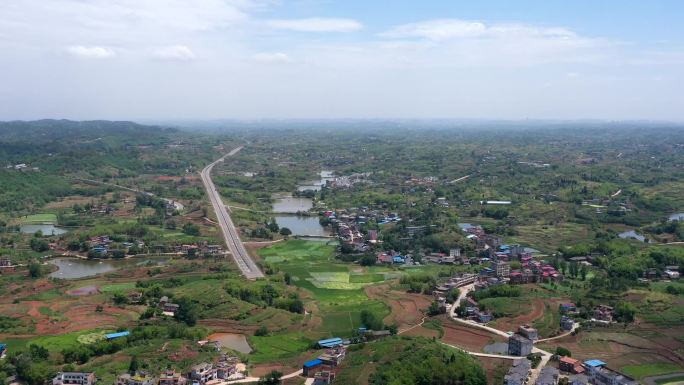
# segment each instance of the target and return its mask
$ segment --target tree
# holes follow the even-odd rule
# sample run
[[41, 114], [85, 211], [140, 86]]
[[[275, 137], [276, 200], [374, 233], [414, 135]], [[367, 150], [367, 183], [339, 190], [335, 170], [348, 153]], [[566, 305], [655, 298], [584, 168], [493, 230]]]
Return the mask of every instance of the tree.
[[635, 306], [631, 303], [622, 301], [615, 306], [615, 317], [618, 321], [626, 323], [633, 322], [636, 311]]
[[379, 330], [383, 329], [383, 325], [381, 320], [377, 318], [375, 314], [368, 310], [363, 309], [360, 314], [361, 324], [365, 327], [371, 330]]
[[261, 385], [279, 385], [281, 382], [282, 373], [275, 370], [274, 370], [259, 379], [258, 384]]
[[567, 357], [571, 357], [571, 352], [567, 348], [560, 346], [558, 346], [555, 351], [555, 354], [559, 356]]
[[373, 255], [364, 255], [359, 261], [360, 265], [363, 266], [370, 266], [375, 265], [377, 258]]
[[582, 281], [585, 281], [587, 276], [588, 270], [587, 266], [583, 264], [582, 264], [579, 270], [579, 273]]
[[429, 316], [433, 316], [438, 315], [444, 313], [444, 309], [440, 307], [438, 303], [435, 301], [433, 301], [428, 308], [427, 312]]
[[290, 285], [291, 283], [291, 279], [292, 279], [291, 275], [287, 272], [285, 272], [284, 277], [284, 281], [286, 285]]
[[35, 261], [32, 261], [29, 265], [29, 276], [32, 278], [38, 278], [43, 277], [44, 273], [42, 265]]
[[119, 292], [115, 292], [112, 298], [113, 302], [117, 305], [124, 305], [128, 303], [128, 297], [123, 293]]
[[133, 355], [130, 362], [128, 372], [132, 375], [133, 375], [138, 371], [139, 367], [139, 365], [138, 360], [136, 355]]
[[49, 250], [49, 244], [47, 240], [39, 238], [32, 238], [29, 243], [31, 249], [37, 252], [41, 252]]
[[193, 326], [196, 324], [198, 317], [198, 309], [196, 304], [186, 298], [180, 298], [175, 301], [179, 306], [179, 307], [175, 315], [175, 317], [178, 321], [186, 323], [189, 326]]
[[194, 236], [199, 236], [200, 234], [200, 229], [198, 225], [191, 223], [187, 223], [183, 225], [183, 230], [182, 230], [184, 234]]
[[276, 233], [279, 231], [279, 227], [277, 223], [274, 218], [271, 218], [269, 222], [266, 226], [272, 233]]
[[254, 336], [267, 336], [269, 333], [269, 331], [267, 327], [263, 325], [262, 325], [254, 332]]
[[457, 288], [452, 288], [447, 294], [446, 298], [447, 302], [451, 303], [455, 303], [458, 298], [460, 294], [460, 290]]
[[285, 227], [281, 227], [279, 232], [280, 234], [286, 237], [290, 236], [292, 233], [292, 232], [289, 228]]

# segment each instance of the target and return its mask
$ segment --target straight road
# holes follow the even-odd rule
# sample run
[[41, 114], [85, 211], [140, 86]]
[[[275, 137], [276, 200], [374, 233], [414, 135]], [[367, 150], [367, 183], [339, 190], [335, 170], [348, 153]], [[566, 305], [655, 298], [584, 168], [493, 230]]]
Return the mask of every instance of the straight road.
[[205, 188], [217, 217], [219, 226], [223, 233], [225, 242], [238, 267], [246, 278], [253, 279], [264, 277], [264, 275], [256, 264], [251, 258], [245, 248], [222, 200], [211, 178], [211, 172], [214, 166], [219, 162], [223, 162], [226, 157], [232, 156], [239, 152], [243, 147], [241, 146], [234, 149], [227, 154], [208, 165], [201, 171], [201, 177]]

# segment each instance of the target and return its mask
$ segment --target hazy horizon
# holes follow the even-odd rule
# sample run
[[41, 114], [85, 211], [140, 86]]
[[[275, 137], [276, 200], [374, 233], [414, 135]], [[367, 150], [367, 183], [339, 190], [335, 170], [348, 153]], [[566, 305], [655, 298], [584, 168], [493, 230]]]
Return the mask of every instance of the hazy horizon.
[[45, 119], [158, 121], [271, 120], [391, 120], [578, 121], [582, 120], [684, 122], [684, 24], [684, 3], [662, 0], [645, 3], [619, 1], [556, 3], [529, 0], [513, 3], [501, 0], [482, 2], [425, 1], [420, 3], [296, 0], [200, 0], [191, 2], [180, 0], [25, 0], [0, 3], [0, 121]]

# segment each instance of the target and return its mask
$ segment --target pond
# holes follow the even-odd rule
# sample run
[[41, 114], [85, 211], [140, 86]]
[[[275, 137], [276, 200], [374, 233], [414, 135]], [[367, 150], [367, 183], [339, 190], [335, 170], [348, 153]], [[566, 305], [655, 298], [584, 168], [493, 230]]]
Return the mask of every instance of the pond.
[[281, 196], [275, 198], [272, 210], [277, 213], [296, 213], [300, 211], [308, 211], [313, 207], [313, 203], [312, 199], [308, 198], [304, 198], [288, 196]]
[[328, 170], [324, 170], [319, 173], [320, 179], [316, 180], [306, 181], [302, 185], [298, 186], [298, 191], [302, 191], [311, 190], [317, 191], [329, 181], [331, 181], [335, 179], [333, 171]]
[[49, 276], [53, 278], [68, 279], [76, 279], [93, 276], [118, 270], [126, 266], [142, 266], [150, 263], [159, 265], [166, 263], [167, 258], [141, 258], [121, 260], [90, 260], [68, 257], [62, 257], [49, 260], [47, 262], [58, 267], [57, 271], [51, 273]]
[[227, 333], [215, 333], [208, 336], [208, 341], [216, 341], [220, 343], [222, 347], [225, 347], [238, 352], [246, 354], [251, 352], [253, 350], [248, 343], [246, 338], [243, 334]]
[[684, 221], [684, 213], [678, 213], [670, 215], [668, 219], [671, 221]]
[[320, 225], [318, 216], [275, 216], [276, 223], [281, 227], [286, 227], [292, 231], [292, 235], [326, 236], [330, 235], [328, 231], [324, 227]]
[[33, 234], [40, 231], [46, 236], [55, 235], [59, 235], [67, 233], [68, 231], [64, 229], [56, 227], [54, 224], [25, 224], [20, 226], [20, 232], [27, 234]]
[[619, 237], [623, 239], [633, 239], [637, 240], [641, 242], [645, 242], [646, 238], [642, 235], [637, 233], [633, 230], [629, 230], [629, 231], [622, 232], [618, 234]]

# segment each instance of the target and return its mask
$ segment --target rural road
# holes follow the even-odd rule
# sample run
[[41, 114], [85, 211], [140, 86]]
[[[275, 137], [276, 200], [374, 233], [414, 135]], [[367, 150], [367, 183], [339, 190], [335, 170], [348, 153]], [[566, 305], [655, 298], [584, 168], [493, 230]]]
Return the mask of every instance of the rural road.
[[[470, 284], [459, 288], [460, 291], [459, 296], [449, 311], [450, 318], [459, 323], [472, 327], [481, 329], [508, 339], [508, 333], [473, 321], [465, 320], [461, 319], [456, 316], [455, 312], [459, 305], [464, 300], [468, 293], [474, 289], [474, 284]], [[533, 384], [535, 383], [541, 371], [548, 363], [552, 355], [551, 353], [538, 348], [534, 346], [532, 353], [541, 353], [541, 360], [537, 368], [532, 369], [528, 383]], [[465, 351], [468, 353], [475, 356], [484, 357], [492, 357], [497, 358], [512, 359], [512, 356], [496, 355]], [[561, 336], [547, 339], [541, 341], [548, 341], [556, 338], [560, 338]], [[452, 345], [447, 345], [462, 350], [464, 350]], [[514, 357], [518, 359], [523, 357]]]
[[240, 151], [243, 147], [241, 146], [234, 149], [227, 154], [208, 165], [201, 171], [201, 178], [217, 217], [218, 223], [223, 233], [225, 242], [238, 267], [246, 278], [251, 279], [262, 278], [264, 275], [256, 264], [251, 258], [245, 248], [222, 200], [211, 178], [211, 171], [216, 164], [223, 161], [227, 157], [233, 156]]
[[[150, 196], [155, 196], [155, 194], [134, 188], [119, 185], [111, 183], [94, 180], [90, 179], [78, 178], [74, 178], [75, 180], [82, 181], [88, 183], [101, 185], [114, 187], [120, 189], [126, 190], [134, 193], [139, 194]], [[176, 210], [180, 211], [184, 210], [184, 205], [179, 202], [166, 198], [159, 198], [162, 200], [174, 206]]]

